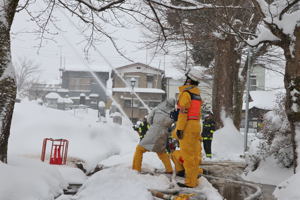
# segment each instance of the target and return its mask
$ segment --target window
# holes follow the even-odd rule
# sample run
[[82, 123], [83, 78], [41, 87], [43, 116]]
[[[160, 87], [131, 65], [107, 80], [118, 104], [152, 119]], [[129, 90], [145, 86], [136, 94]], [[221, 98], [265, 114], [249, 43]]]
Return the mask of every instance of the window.
[[154, 86], [153, 82], [154, 80], [153, 76], [147, 76], [147, 88], [153, 88], [153, 84]]
[[72, 90], [90, 90], [91, 80], [90, 78], [70, 78], [69, 83], [69, 89]]
[[252, 91], [257, 89], [257, 79], [256, 75], [250, 75], [250, 90]]

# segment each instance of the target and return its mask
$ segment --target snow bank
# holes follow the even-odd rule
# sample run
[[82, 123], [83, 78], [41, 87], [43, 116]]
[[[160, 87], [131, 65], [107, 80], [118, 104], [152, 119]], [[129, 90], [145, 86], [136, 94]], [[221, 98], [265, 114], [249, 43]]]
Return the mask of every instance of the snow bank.
[[76, 111], [62, 111], [40, 106], [30, 102], [23, 102], [19, 104], [16, 104], [12, 124], [12, 133], [9, 140], [9, 156], [20, 155], [39, 159], [42, 146], [42, 142], [44, 138], [53, 138], [57, 139], [62, 138], [69, 140], [69, 151], [68, 155], [71, 160], [81, 160], [85, 161], [88, 170], [92, 170], [99, 162], [113, 155], [125, 153], [133, 151], [138, 140], [137, 134], [129, 127], [122, 127], [118, 125], [110, 123], [97, 123], [97, 111], [85, 109], [85, 110], [80, 109]]
[[300, 198], [300, 192], [299, 188], [300, 182], [300, 174], [298, 171], [298, 173], [290, 177], [290, 178], [278, 185], [273, 194], [278, 200], [299, 200]]
[[284, 168], [281, 167], [277, 164], [275, 159], [271, 157], [269, 157], [265, 160], [260, 162], [260, 164], [258, 168], [254, 171], [242, 176], [243, 179], [250, 181], [258, 183], [274, 185], [278, 185], [280, 183], [288, 177], [292, 176], [292, 172], [290, 169]]
[[101, 199], [120, 200], [118, 199], [127, 200], [137, 199], [140, 200], [152, 200], [153, 198], [151, 194], [146, 188], [167, 189], [169, 183], [167, 177], [162, 175], [157, 177], [149, 175], [139, 175], [135, 171], [124, 168], [112, 168], [105, 170], [99, 172], [90, 178], [84, 185], [79, 193], [75, 199], [82, 200], [96, 200]]
[[60, 173], [56, 168], [48, 165], [44, 163], [30, 159], [25, 159], [19, 158], [17, 159], [10, 159], [8, 164], [4, 164], [0, 162], [0, 199], [7, 200], [15, 200], [19, 199], [26, 200], [51, 200], [55, 197], [62, 193], [62, 191], [67, 185]]
[[243, 147], [244, 141], [243, 136], [235, 127], [231, 118], [225, 118], [224, 114], [221, 115], [224, 126], [223, 128], [217, 130], [214, 134], [214, 138], [212, 142], [213, 161], [214, 160], [231, 160], [238, 161], [242, 160], [239, 155], [243, 155]]
[[[154, 176], [147, 174], [143, 175], [136, 172], [127, 168], [121, 167], [113, 167], [99, 172], [90, 178], [83, 186], [79, 192], [74, 198], [74, 200], [97, 200], [101, 199], [118, 200], [130, 200], [134, 199], [143, 200], [152, 200], [153, 198], [148, 189], [165, 190], [169, 188], [171, 183], [168, 177], [164, 175], [160, 175]], [[202, 177], [200, 181], [200, 186], [196, 189], [202, 192], [207, 196], [207, 200], [219, 200], [223, 199], [216, 190], [206, 179]]]
[[47, 99], [57, 99], [61, 98], [59, 94], [54, 92], [52, 92], [48, 93], [45, 97]]

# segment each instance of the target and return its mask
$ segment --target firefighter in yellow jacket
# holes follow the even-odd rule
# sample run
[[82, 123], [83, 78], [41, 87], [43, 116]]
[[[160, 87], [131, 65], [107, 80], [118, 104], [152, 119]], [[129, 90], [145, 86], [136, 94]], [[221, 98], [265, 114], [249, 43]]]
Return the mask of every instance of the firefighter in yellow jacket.
[[201, 149], [200, 141], [201, 137], [200, 133], [201, 129], [200, 121], [201, 117], [201, 109], [202, 101], [200, 95], [200, 91], [198, 87], [200, 74], [198, 70], [191, 68], [186, 75], [186, 80], [184, 85], [179, 87], [179, 93], [177, 105], [179, 109], [179, 113], [175, 131], [176, 131], [176, 136], [179, 141], [180, 150], [183, 161], [183, 166], [185, 170], [185, 183], [177, 183], [181, 187], [194, 187], [198, 186], [198, 179]]

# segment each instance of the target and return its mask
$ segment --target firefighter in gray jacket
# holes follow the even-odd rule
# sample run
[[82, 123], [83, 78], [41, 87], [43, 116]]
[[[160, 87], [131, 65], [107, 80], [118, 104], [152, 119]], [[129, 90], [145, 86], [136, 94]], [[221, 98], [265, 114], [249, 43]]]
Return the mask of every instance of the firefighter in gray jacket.
[[147, 133], [137, 146], [136, 149], [133, 160], [132, 169], [136, 170], [141, 172], [143, 153], [148, 152], [146, 151], [156, 152], [158, 156], [163, 163], [165, 167], [166, 173], [172, 173], [173, 170], [171, 165], [170, 158], [166, 151], [166, 147], [167, 139], [170, 134], [168, 130], [171, 125], [172, 125], [173, 121], [170, 117], [170, 113], [175, 107], [175, 98], [171, 98], [164, 101], [151, 111], [148, 117], [148, 122], [150, 123], [150, 127]]

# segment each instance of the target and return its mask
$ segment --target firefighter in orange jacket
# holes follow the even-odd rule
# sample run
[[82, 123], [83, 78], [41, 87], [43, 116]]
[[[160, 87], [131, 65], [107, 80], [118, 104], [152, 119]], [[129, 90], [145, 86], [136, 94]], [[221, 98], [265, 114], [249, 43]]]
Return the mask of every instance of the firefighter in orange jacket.
[[201, 117], [201, 109], [202, 101], [200, 95], [200, 91], [198, 87], [200, 74], [199, 71], [192, 67], [186, 74], [186, 80], [184, 85], [179, 87], [178, 105], [177, 105], [180, 110], [179, 113], [175, 131], [176, 131], [176, 137], [179, 141], [181, 155], [184, 161], [183, 166], [185, 170], [185, 183], [176, 183], [181, 187], [194, 187], [198, 186], [198, 179], [201, 151], [201, 146], [200, 141], [201, 137], [200, 133], [201, 129], [200, 121]]

